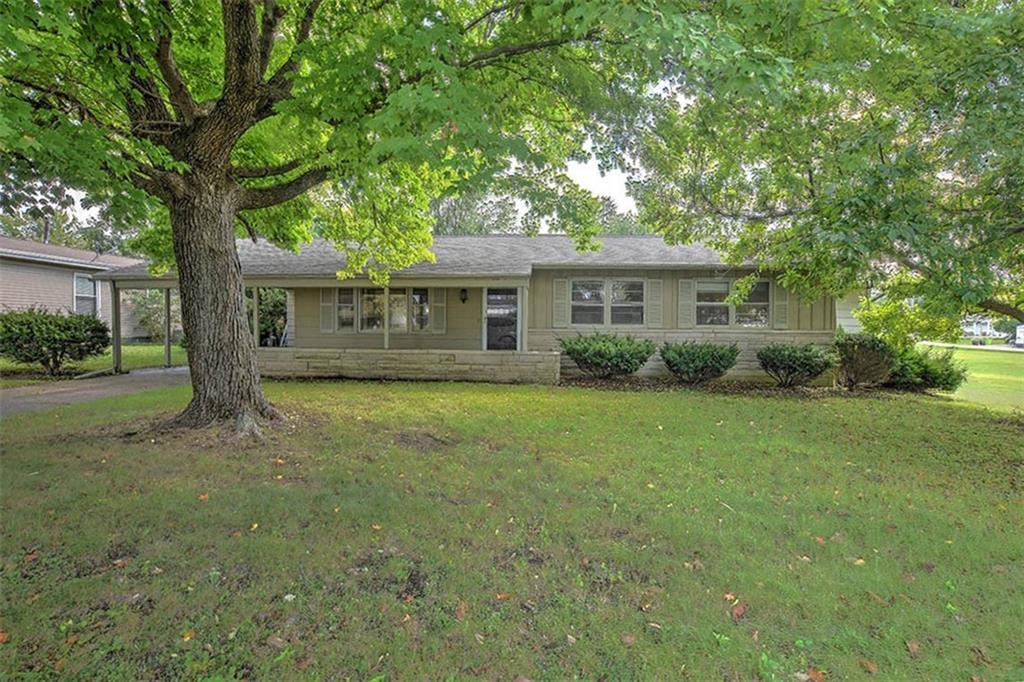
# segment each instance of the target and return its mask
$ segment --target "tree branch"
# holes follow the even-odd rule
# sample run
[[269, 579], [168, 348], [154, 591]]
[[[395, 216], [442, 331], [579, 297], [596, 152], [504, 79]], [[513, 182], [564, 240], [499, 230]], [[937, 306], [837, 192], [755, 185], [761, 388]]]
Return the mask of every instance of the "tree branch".
[[480, 23], [487, 20], [492, 17], [502, 13], [508, 10], [519, 3], [515, 2], [508, 2], [492, 7], [466, 24], [462, 29], [462, 33], [467, 33]]
[[285, 183], [264, 188], [240, 188], [237, 209], [242, 210], [265, 208], [283, 203], [299, 196], [327, 179], [328, 170], [324, 166], [308, 170], [295, 178]]
[[990, 311], [1005, 315], [1024, 323], [1024, 309], [1019, 308], [1007, 303], [990, 298], [980, 302], [979, 306]]
[[232, 167], [230, 172], [236, 178], [262, 178], [285, 174], [299, 167], [304, 162], [300, 159], [296, 159], [286, 163], [277, 165], [257, 166], [253, 167], [247, 166]]
[[196, 103], [186, 85], [179, 70], [173, 55], [171, 43], [173, 38], [170, 33], [159, 35], [156, 56], [156, 61], [169, 92], [171, 103], [178, 117], [184, 124], [188, 125], [195, 119], [197, 111]]
[[222, 0], [222, 12], [224, 32], [224, 97], [229, 99], [235, 95], [247, 95], [259, 82], [262, 75], [259, 70], [261, 62], [260, 35], [257, 25], [255, 11], [250, 0]]
[[259, 67], [260, 79], [264, 76], [269, 63], [272, 52], [276, 28], [281, 18], [286, 14], [286, 10], [278, 6], [276, 0], [264, 0], [259, 44], [260, 48], [260, 63]]
[[456, 66], [463, 68], [479, 68], [491, 61], [505, 57], [515, 56], [577, 42], [594, 42], [599, 39], [600, 31], [595, 29], [580, 37], [573, 36], [567, 37], [555, 38], [527, 43], [498, 46], [475, 55], [465, 60], [457, 62]]
[[316, 12], [323, 0], [311, 0], [307, 6], [296, 32], [295, 47], [288, 58], [275, 72], [268, 82], [273, 102], [281, 101], [289, 96], [291, 91], [290, 78], [298, 68], [298, 58], [296, 51], [308, 38], [311, 32]]

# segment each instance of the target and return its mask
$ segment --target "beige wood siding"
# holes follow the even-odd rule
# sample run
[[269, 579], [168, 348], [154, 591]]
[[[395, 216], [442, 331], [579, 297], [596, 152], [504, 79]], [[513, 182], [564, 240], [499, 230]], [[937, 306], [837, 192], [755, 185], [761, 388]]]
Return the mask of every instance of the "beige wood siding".
[[[595, 327], [575, 326], [557, 328], [553, 325], [554, 281], [587, 278], [632, 278], [662, 281], [662, 311], [661, 328], [646, 325], [633, 327], [604, 327], [600, 329], [650, 339], [659, 344], [669, 341], [697, 340], [728, 344], [737, 343], [742, 350], [737, 365], [731, 375], [737, 377], [761, 375], [755, 359], [756, 350], [770, 343], [805, 343], [828, 344], [835, 334], [835, 306], [832, 298], [824, 297], [811, 303], [787, 296], [787, 328], [744, 329], [737, 327], [708, 327], [692, 326], [692, 316], [680, 326], [679, 282], [701, 279], [737, 279], [748, 273], [740, 270], [720, 270], [544, 269], [535, 270], [530, 284], [529, 307], [529, 349], [539, 351], [557, 350], [560, 338], [599, 329]], [[656, 353], [643, 370], [643, 374], [659, 374], [666, 371]], [[570, 360], [563, 358], [562, 371], [571, 375], [575, 370]], [[771, 301], [772, 308], [777, 301], [774, 297]], [[692, 286], [688, 293], [693, 298]]]
[[[482, 345], [482, 290], [478, 288], [467, 288], [468, 299], [464, 304], [459, 299], [459, 288], [431, 288], [431, 295], [440, 290], [445, 292], [446, 331], [442, 334], [431, 330], [417, 332], [390, 332], [390, 345], [391, 349], [427, 349], [480, 350]], [[383, 348], [384, 340], [382, 332], [350, 332], [324, 333], [320, 332], [319, 288], [295, 288], [294, 293], [294, 308], [295, 312], [293, 346], [297, 348]]]
[[[0, 258], [0, 310], [23, 310], [34, 306], [57, 312], [72, 312], [74, 305], [74, 273], [96, 275], [97, 271], [79, 270], [74, 268]], [[147, 333], [139, 327], [130, 307], [122, 294], [122, 318], [121, 329], [122, 337], [126, 340], [142, 337]], [[111, 322], [112, 300], [112, 288], [110, 282], [101, 282], [98, 287], [99, 293], [100, 318], [109, 326]]]

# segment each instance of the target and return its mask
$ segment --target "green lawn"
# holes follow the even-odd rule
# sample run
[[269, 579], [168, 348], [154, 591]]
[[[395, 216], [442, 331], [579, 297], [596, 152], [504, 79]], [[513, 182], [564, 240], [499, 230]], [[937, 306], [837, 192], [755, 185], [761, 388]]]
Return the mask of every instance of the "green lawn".
[[207, 434], [183, 436], [125, 435], [148, 417], [182, 408], [189, 394], [185, 386], [4, 420], [2, 451], [2, 580], [0, 677], [64, 675], [73, 679], [495, 679], [789, 679], [813, 666], [837, 680], [875, 677], [880, 679], [1024, 679], [1020, 640], [1024, 611], [1024, 422], [963, 403], [913, 395], [808, 399], [685, 392], [614, 393], [586, 389], [426, 383], [270, 382], [269, 395], [290, 417], [260, 445], [240, 446]]
[[968, 367], [968, 379], [954, 395], [955, 398], [974, 402], [999, 410], [1024, 410], [1024, 353], [1002, 352], [979, 350], [956, 349], [954, 356]]
[[[37, 383], [43, 381], [68, 378], [67, 376], [59, 377], [47, 377], [38, 366], [15, 363], [0, 357], [0, 388], [9, 388]], [[122, 347], [122, 365], [126, 370], [164, 366], [164, 349], [161, 343], [151, 344], [128, 344]], [[112, 355], [109, 349], [106, 353], [69, 366], [67, 371], [77, 374], [85, 373], [112, 367]], [[176, 344], [172, 346], [172, 365], [182, 365], [187, 363], [187, 356], [184, 349]]]

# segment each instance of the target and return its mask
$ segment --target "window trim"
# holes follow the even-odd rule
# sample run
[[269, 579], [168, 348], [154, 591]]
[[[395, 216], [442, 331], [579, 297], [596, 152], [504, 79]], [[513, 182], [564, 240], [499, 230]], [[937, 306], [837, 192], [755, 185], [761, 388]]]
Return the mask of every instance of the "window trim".
[[[762, 304], [755, 305], [766, 305], [768, 309], [767, 323], [763, 326], [756, 327], [741, 325], [736, 322], [736, 304], [728, 303], [702, 303], [698, 301], [700, 283], [711, 283], [720, 284], [725, 281], [728, 285], [728, 291], [727, 296], [732, 296], [736, 279], [712, 278], [695, 278], [693, 294], [694, 313], [693, 318], [695, 328], [708, 329], [726, 329], [748, 331], [756, 331], [769, 330], [773, 328], [774, 306], [774, 294], [770, 279], [757, 279], [754, 285], [764, 283], [768, 288], [768, 301]], [[702, 305], [706, 306], [717, 305], [727, 305], [728, 309], [729, 321], [727, 325], [701, 324], [696, 310]]]
[[[72, 312], [76, 314], [89, 314], [87, 313], [80, 313], [78, 309], [78, 298], [92, 298], [94, 301], [94, 308], [93, 315], [98, 318], [101, 317], [101, 295], [100, 297], [101, 288], [96, 280], [89, 273], [74, 272], [72, 280]], [[86, 279], [92, 284], [93, 292], [93, 296], [79, 296], [78, 291], [77, 282], [80, 277]]]
[[[433, 321], [432, 314], [433, 302], [430, 287], [405, 287], [406, 291], [406, 304], [407, 312], [406, 316], [408, 333], [415, 334], [425, 334], [433, 332]], [[424, 304], [426, 308], [426, 325], [422, 328], [416, 328], [413, 323], [414, 317], [414, 304], [412, 299], [414, 290], [423, 290], [426, 294], [426, 303]]]
[[[648, 279], [644, 277], [632, 277], [622, 276], [610, 277], [594, 276], [588, 277], [583, 276], [568, 279], [568, 327], [579, 329], [602, 329], [633, 330], [645, 328], [648, 322], [647, 317], [647, 307], [649, 299], [648, 284]], [[575, 283], [586, 281], [601, 281], [603, 288], [602, 322], [598, 324], [588, 323], [573, 323], [572, 318], [572, 309], [574, 304], [572, 298], [573, 287]], [[632, 305], [639, 305], [642, 310], [642, 321], [636, 324], [612, 324], [611, 319], [612, 302], [611, 293], [613, 282], [641, 282], [643, 287], [643, 301], [638, 304], [618, 304], [619, 306]], [[595, 308], [598, 306], [591, 304], [580, 304]]]

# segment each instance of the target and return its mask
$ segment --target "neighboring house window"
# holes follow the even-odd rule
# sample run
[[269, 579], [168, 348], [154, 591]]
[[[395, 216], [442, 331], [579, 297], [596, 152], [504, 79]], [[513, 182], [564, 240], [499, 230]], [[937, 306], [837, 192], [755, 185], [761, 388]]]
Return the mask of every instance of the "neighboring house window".
[[571, 286], [571, 324], [587, 324], [600, 325], [604, 324], [604, 280], [573, 280]]
[[410, 298], [410, 328], [415, 331], [422, 331], [430, 329], [430, 320], [429, 289], [423, 288], [412, 288]]
[[697, 281], [696, 286], [696, 324], [702, 326], [728, 326], [733, 325], [748, 328], [768, 328], [770, 317], [770, 286], [768, 282], [757, 282], [751, 290], [745, 302], [734, 306], [725, 301], [733, 288], [730, 281]]
[[99, 306], [97, 284], [89, 275], [79, 274], [74, 274], [74, 312], [81, 314], [97, 315], [99, 311]]
[[355, 296], [354, 289], [350, 288], [339, 288], [337, 292], [336, 319], [336, 327], [337, 331], [353, 331], [355, 323]]
[[645, 285], [644, 280], [606, 279], [583, 279], [571, 281], [571, 325], [605, 325], [609, 324], [617, 326], [635, 326], [644, 324], [644, 307]]
[[644, 321], [644, 282], [640, 280], [611, 280], [610, 285], [611, 292], [610, 299], [611, 312], [610, 317], [612, 325], [642, 325]]
[[408, 301], [406, 297], [406, 289], [389, 289], [390, 302], [390, 311], [389, 315], [390, 329], [393, 331], [406, 331], [408, 328]]
[[737, 325], [745, 327], [767, 327], [769, 323], [769, 282], [757, 282], [749, 293], [746, 302], [735, 306], [735, 320]]

